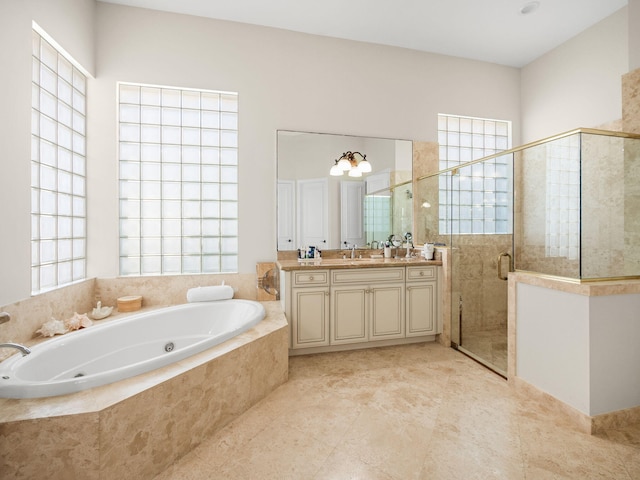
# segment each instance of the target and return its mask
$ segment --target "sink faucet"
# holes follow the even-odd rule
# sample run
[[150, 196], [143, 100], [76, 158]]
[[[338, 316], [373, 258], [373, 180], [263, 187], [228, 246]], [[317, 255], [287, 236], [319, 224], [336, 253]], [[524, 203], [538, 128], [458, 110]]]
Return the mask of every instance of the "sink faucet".
[[355, 250], [357, 246], [356, 244], [352, 244], [351, 253], [351, 259], [354, 259], [355, 257]]
[[25, 356], [31, 353], [31, 350], [25, 346], [22, 345], [17, 343], [0, 343], [0, 348], [13, 348], [17, 349], [21, 352], [23, 356]]

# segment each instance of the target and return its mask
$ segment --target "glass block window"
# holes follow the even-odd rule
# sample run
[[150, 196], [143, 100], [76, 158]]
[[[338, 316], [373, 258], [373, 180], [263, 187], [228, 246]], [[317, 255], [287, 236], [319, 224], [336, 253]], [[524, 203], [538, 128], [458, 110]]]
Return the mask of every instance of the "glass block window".
[[380, 242], [386, 240], [392, 230], [391, 221], [391, 196], [390, 195], [369, 195], [365, 196], [364, 213], [365, 211], [364, 222], [367, 243], [375, 241]]
[[[511, 156], [502, 156], [461, 168], [452, 178], [444, 175], [440, 176], [440, 193], [439, 228], [440, 234], [506, 234], [512, 232], [512, 171]], [[511, 122], [506, 121], [438, 114], [438, 129], [440, 170], [444, 170], [506, 150], [511, 148]]]
[[545, 252], [547, 257], [563, 257], [573, 260], [578, 259], [580, 244], [580, 135], [572, 135], [549, 143], [547, 147], [546, 223], [545, 236]]
[[238, 258], [238, 95], [234, 93], [123, 83], [118, 84], [119, 123], [120, 251], [120, 275], [144, 275], [237, 272]]
[[86, 76], [75, 63], [43, 32], [34, 28], [32, 35], [31, 201], [32, 293], [39, 293], [86, 278]]

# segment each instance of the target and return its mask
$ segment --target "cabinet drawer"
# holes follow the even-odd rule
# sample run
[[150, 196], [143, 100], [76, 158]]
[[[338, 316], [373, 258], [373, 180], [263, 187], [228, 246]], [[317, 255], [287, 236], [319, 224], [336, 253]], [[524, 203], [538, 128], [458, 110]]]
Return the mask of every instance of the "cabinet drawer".
[[383, 282], [400, 282], [404, 281], [404, 268], [392, 267], [387, 268], [368, 268], [358, 269], [332, 270], [332, 284], [347, 284], [352, 283], [367, 284]]
[[429, 281], [436, 280], [436, 266], [422, 266], [420, 267], [407, 267], [407, 281]]
[[293, 271], [293, 286], [297, 287], [312, 286], [328, 286], [329, 282], [329, 275], [328, 270], [315, 270], [311, 271]]

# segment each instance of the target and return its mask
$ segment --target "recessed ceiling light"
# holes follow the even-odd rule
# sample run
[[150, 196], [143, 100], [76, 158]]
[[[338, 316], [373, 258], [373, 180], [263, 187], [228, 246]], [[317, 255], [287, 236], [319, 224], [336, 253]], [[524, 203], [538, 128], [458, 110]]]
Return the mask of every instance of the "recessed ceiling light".
[[540, 1], [532, 1], [525, 4], [520, 8], [519, 13], [522, 15], [526, 15], [530, 14], [534, 12], [538, 9], [540, 5]]

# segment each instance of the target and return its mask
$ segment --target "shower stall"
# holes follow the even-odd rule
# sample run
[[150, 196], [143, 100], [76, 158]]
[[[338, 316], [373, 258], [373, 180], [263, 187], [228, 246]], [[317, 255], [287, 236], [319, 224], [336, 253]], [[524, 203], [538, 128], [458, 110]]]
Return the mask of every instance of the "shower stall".
[[640, 278], [640, 187], [640, 135], [589, 129], [578, 129], [419, 178], [413, 191], [422, 207], [418, 214], [419, 238], [445, 244], [450, 248], [451, 336], [452, 345], [505, 377], [507, 370], [507, 280], [509, 271], [524, 271], [546, 276], [558, 277], [577, 283], [626, 278]]

